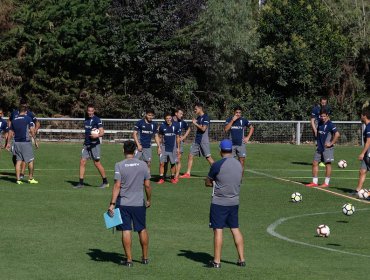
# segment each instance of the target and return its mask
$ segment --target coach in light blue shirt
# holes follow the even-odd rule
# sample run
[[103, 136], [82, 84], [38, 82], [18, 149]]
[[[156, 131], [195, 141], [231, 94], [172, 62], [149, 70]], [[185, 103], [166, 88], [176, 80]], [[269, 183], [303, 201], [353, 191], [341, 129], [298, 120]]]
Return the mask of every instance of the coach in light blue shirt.
[[214, 233], [214, 258], [208, 265], [213, 268], [220, 268], [222, 242], [223, 238], [223, 228], [226, 227], [231, 230], [239, 257], [237, 264], [239, 266], [245, 266], [244, 251], [244, 240], [239, 228], [238, 216], [239, 202], [240, 187], [242, 176], [242, 168], [239, 161], [232, 157], [232, 142], [227, 139], [220, 142], [220, 152], [222, 159], [214, 163], [211, 167], [205, 182], [206, 187], [213, 187], [213, 192], [210, 210], [210, 220], [209, 227], [213, 229]]

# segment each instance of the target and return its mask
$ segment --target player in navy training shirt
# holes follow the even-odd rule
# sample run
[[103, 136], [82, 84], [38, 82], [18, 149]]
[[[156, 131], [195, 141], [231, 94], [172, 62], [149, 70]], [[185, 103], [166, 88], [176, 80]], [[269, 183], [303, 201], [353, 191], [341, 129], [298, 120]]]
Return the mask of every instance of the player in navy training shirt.
[[[36, 117], [34, 113], [30, 110], [29, 111], [28, 105], [25, 99], [21, 99], [19, 103], [19, 106], [25, 106], [26, 108], [26, 115], [32, 119], [32, 121], [35, 125], [35, 135], [37, 135], [37, 133], [40, 127], [40, 123], [38, 119]], [[18, 109], [14, 109], [11, 113], [8, 119], [8, 126], [10, 129], [12, 121], [19, 115], [19, 111]], [[21, 172], [20, 176], [22, 180], [23, 179], [25, 172], [26, 167], [26, 163], [23, 161], [21, 164]], [[16, 161], [16, 156], [14, 153], [14, 146], [12, 149], [13, 154], [12, 159], [14, 166], [16, 165], [17, 159]], [[36, 143], [35, 143], [36, 145], [38, 144]], [[37, 145], [36, 148], [38, 148]]]
[[37, 184], [38, 182], [33, 178], [34, 164], [34, 155], [32, 147], [31, 137], [34, 138], [34, 142], [36, 147], [38, 147], [37, 142], [35, 138], [35, 125], [32, 120], [27, 114], [27, 107], [23, 105], [19, 107], [19, 114], [12, 120], [11, 125], [9, 132], [9, 136], [8, 141], [6, 148], [10, 151], [10, 142], [14, 136], [13, 154], [16, 156], [16, 163], [15, 167], [16, 175], [16, 184], [23, 184], [21, 177], [21, 166], [22, 162], [28, 163], [29, 175], [28, 182], [31, 184]]
[[[8, 133], [9, 129], [8, 126], [7, 121], [3, 119], [3, 110], [4, 109], [0, 108], [0, 145], [2, 141], [2, 133], [4, 136], [5, 142], [4, 146], [6, 147], [8, 142]], [[0, 151], [1, 149], [3, 147], [0, 147]]]
[[[246, 154], [246, 145], [248, 142], [254, 131], [254, 127], [250, 123], [248, 120], [242, 117], [242, 109], [239, 105], [234, 108], [234, 116], [227, 119], [225, 123], [225, 129], [224, 127], [225, 132], [230, 134], [230, 138], [232, 142], [233, 146], [233, 157], [237, 156], [242, 166], [244, 175], [244, 169]], [[249, 127], [249, 132], [247, 136], [245, 136], [245, 129]]]
[[178, 156], [180, 153], [180, 136], [179, 138], [180, 131], [178, 122], [173, 122], [172, 117], [170, 113], [165, 113], [165, 122], [161, 124], [158, 134], [161, 136], [162, 141], [162, 145], [161, 149], [162, 153], [160, 155], [160, 178], [158, 184], [164, 183], [164, 176], [165, 164], [169, 161], [171, 165], [171, 183], [176, 184], [179, 180], [175, 177], [177, 173], [177, 168]]
[[[73, 187], [77, 189], [84, 187], [84, 176], [86, 167], [86, 163], [88, 159], [92, 159], [102, 178], [102, 183], [99, 188], [106, 188], [110, 186], [107, 180], [105, 170], [100, 160], [101, 156], [100, 155], [101, 151], [100, 142], [100, 137], [103, 137], [104, 133], [103, 125], [101, 119], [95, 115], [95, 110], [94, 105], [90, 104], [87, 107], [87, 115], [84, 122], [85, 138], [81, 155], [80, 161], [79, 180], [79, 184]], [[98, 130], [98, 134], [92, 134], [92, 130]]]
[[359, 171], [359, 175], [358, 184], [356, 189], [356, 193], [361, 190], [365, 181], [367, 172], [370, 171], [370, 106], [363, 108], [361, 115], [361, 121], [365, 124], [365, 128], [363, 134], [364, 147], [358, 157], [358, 158], [361, 162], [361, 166]]
[[161, 153], [161, 149], [158, 134], [158, 128], [157, 124], [153, 121], [154, 115], [154, 110], [148, 108], [146, 111], [145, 117], [137, 122], [134, 127], [133, 136], [135, 143], [137, 146], [137, 150], [135, 154], [135, 158], [141, 159], [147, 163], [149, 171], [150, 173], [150, 167], [152, 158], [151, 143], [153, 135], [155, 136], [155, 141], [157, 145], [157, 149], [158, 155]]
[[317, 148], [315, 153], [313, 162], [312, 167], [312, 174], [313, 178], [312, 182], [305, 186], [312, 187], [318, 187], [318, 165], [320, 161], [325, 163], [326, 170], [324, 183], [319, 186], [322, 187], [329, 187], [331, 172], [332, 168], [331, 164], [334, 160], [334, 145], [337, 141], [340, 135], [335, 125], [331, 122], [329, 118], [328, 113], [325, 108], [321, 108], [320, 115], [321, 120], [318, 127], [317, 132]]
[[193, 164], [193, 160], [194, 156], [201, 156], [205, 157], [210, 165], [211, 165], [215, 162], [211, 156], [210, 146], [209, 139], [209, 133], [210, 119], [208, 115], [204, 111], [203, 104], [197, 103], [194, 107], [194, 111], [198, 118], [192, 118], [192, 122], [196, 130], [195, 138], [190, 150], [188, 158], [188, 162], [187, 171], [179, 178], [190, 178], [191, 169]]
[[314, 137], [315, 137], [316, 140], [317, 134], [317, 128], [319, 124], [320, 120], [320, 113], [321, 109], [325, 109], [329, 116], [331, 115], [331, 111], [329, 105], [328, 106], [328, 101], [326, 97], [321, 97], [320, 100], [320, 104], [319, 104], [314, 107], [313, 108], [311, 114], [310, 122]]

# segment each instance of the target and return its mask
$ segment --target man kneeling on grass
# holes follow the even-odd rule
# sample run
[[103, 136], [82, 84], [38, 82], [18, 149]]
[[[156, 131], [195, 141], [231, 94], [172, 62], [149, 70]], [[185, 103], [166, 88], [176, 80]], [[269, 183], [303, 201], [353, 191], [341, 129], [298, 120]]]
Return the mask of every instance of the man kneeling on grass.
[[[124, 150], [125, 160], [115, 164], [115, 183], [112, 192], [112, 197], [108, 211], [110, 216], [114, 216], [114, 208], [119, 207], [123, 223], [115, 228], [122, 232], [122, 243], [125, 251], [126, 259], [123, 263], [124, 266], [133, 267], [131, 246], [132, 240], [131, 232], [133, 223], [134, 231], [138, 232], [142, 251], [141, 264], [148, 264], [148, 251], [149, 239], [146, 227], [146, 208], [150, 207], [151, 203], [151, 197], [150, 176], [146, 162], [134, 158], [136, 147], [135, 142], [129, 140], [124, 143]], [[144, 189], [146, 194], [146, 202], [144, 199]]]
[[238, 216], [239, 202], [240, 187], [242, 176], [242, 167], [239, 161], [232, 157], [232, 142], [229, 140], [222, 140], [220, 146], [222, 159], [214, 163], [211, 167], [205, 182], [206, 187], [213, 187], [213, 192], [210, 210], [210, 220], [209, 227], [213, 229], [214, 233], [214, 259], [208, 263], [210, 268], [220, 268], [222, 241], [223, 243], [223, 228], [226, 227], [230, 228], [239, 257], [239, 258], [236, 264], [239, 266], [245, 266], [244, 251], [244, 243], [242, 234], [239, 228]]

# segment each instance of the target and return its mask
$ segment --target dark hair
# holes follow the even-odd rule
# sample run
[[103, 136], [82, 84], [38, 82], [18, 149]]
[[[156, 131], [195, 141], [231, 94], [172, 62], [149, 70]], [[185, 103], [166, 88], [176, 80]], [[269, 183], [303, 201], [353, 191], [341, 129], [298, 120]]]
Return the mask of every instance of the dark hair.
[[21, 105], [20, 105], [18, 109], [19, 111], [19, 113], [26, 112], [27, 112], [27, 105], [23, 104]]
[[369, 121], [370, 119], [370, 106], [366, 106], [368, 107], [365, 107], [362, 109], [362, 113], [361, 114], [367, 118]]
[[125, 154], [134, 154], [135, 152], [136, 146], [135, 142], [131, 140], [126, 140], [128, 141], [125, 141], [123, 145], [123, 149]]
[[175, 114], [176, 113], [180, 111], [183, 111], [184, 112], [183, 108], [179, 107], [178, 107], [174, 109]]
[[172, 117], [171, 113], [169, 112], [165, 112], [165, 114], [163, 116], [165, 120], [167, 116], [171, 116]]
[[94, 108], [95, 110], [95, 106], [94, 105], [90, 103], [90, 104], [87, 105], [87, 108]]
[[196, 103], [195, 103], [194, 107], [198, 107], [203, 109], [204, 107], [202, 103], [198, 102]]
[[154, 116], [155, 113], [153, 109], [146, 109], [145, 113], [148, 114], [153, 114]]
[[320, 101], [324, 100], [328, 100], [328, 97], [324, 96], [321, 96], [320, 99]]
[[19, 106], [23, 105], [27, 105], [27, 103], [26, 99], [22, 98], [21, 98], [19, 102]]
[[322, 107], [320, 110], [320, 115], [323, 114], [329, 115], [327, 114], [329, 114], [327, 108], [326, 107]]
[[242, 107], [238, 105], [234, 107], [234, 112], [238, 110], [242, 111]]

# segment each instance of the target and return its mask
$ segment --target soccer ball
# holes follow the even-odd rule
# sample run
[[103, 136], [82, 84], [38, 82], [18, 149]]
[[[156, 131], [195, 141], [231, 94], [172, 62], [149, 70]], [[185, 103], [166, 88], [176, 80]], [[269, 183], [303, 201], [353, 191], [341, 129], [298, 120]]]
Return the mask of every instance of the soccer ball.
[[361, 199], [367, 199], [369, 196], [369, 191], [366, 189], [361, 189], [361, 190], [357, 192], [358, 198]]
[[338, 163], [338, 167], [341, 168], [346, 168], [347, 167], [347, 163], [346, 160], [340, 160]]
[[348, 216], [352, 215], [355, 211], [355, 207], [351, 204], [349, 203], [347, 203], [343, 205], [342, 210], [343, 213]]
[[95, 128], [94, 127], [91, 131], [91, 135], [99, 135], [99, 129]]
[[327, 225], [321, 224], [323, 225], [319, 225], [316, 230], [318, 235], [318, 236], [323, 237], [328, 237], [330, 234], [330, 229]]
[[301, 202], [302, 200], [302, 195], [300, 193], [296, 192], [294, 192], [291, 196], [292, 203], [293, 202]]

